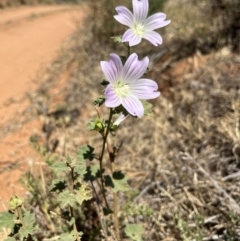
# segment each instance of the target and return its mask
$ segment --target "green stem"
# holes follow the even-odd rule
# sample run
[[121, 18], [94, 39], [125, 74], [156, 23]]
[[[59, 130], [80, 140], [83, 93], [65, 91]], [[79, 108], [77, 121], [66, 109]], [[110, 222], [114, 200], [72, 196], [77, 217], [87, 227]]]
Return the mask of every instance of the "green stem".
[[119, 226], [118, 217], [118, 200], [117, 193], [114, 192], [113, 194], [114, 200], [114, 223], [116, 234], [117, 239], [118, 241], [122, 240], [120, 238]]
[[106, 142], [107, 144], [107, 139], [109, 132], [112, 118], [113, 114], [113, 110], [111, 108], [110, 111], [107, 127], [107, 128], [104, 133], [103, 136], [103, 142], [102, 149], [99, 160], [100, 164], [100, 174], [102, 190], [104, 200], [107, 208], [110, 209], [106, 198], [105, 190], [104, 186], [103, 171], [103, 158], [105, 150]]
[[23, 217], [21, 207], [17, 207], [17, 210], [16, 208], [18, 216], [22, 225], [23, 225], [24, 228], [25, 225], [23, 219]]
[[127, 49], [128, 47], [127, 57], [131, 56], [130, 55], [130, 46], [128, 44], [128, 46]]
[[[114, 207], [114, 224], [116, 235], [117, 240], [119, 241], [121, 240], [120, 235], [119, 227], [118, 214], [118, 201], [117, 192], [116, 194], [113, 190]], [[111, 163], [111, 169], [113, 175], [114, 172], [114, 159]]]

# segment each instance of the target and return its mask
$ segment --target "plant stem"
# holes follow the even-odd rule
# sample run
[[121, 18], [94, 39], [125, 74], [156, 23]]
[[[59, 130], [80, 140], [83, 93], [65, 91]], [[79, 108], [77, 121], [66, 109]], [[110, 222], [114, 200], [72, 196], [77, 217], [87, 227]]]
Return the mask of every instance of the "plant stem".
[[131, 56], [130, 55], [130, 46], [128, 44], [128, 48], [127, 57]]
[[109, 133], [111, 122], [111, 120], [113, 115], [113, 111], [114, 110], [110, 109], [110, 112], [108, 121], [106, 130], [104, 131], [103, 138], [103, 142], [102, 149], [99, 160], [100, 164], [100, 172], [101, 182], [103, 197], [106, 204], [106, 206], [109, 210], [110, 209], [106, 198], [104, 186], [103, 171], [103, 158], [105, 150], [105, 147], [107, 142], [107, 138]]
[[[120, 235], [119, 227], [118, 214], [118, 200], [117, 193], [113, 191], [114, 207], [114, 224], [117, 240], [119, 241], [121, 240]], [[113, 175], [114, 172], [114, 161], [115, 160], [111, 161], [111, 171]]]
[[113, 194], [114, 200], [114, 224], [117, 238], [118, 241], [122, 240], [120, 238], [119, 226], [118, 217], [118, 200], [117, 193], [114, 192]]
[[17, 207], [17, 210], [16, 208], [18, 216], [22, 225], [23, 225], [24, 228], [25, 225], [23, 219], [23, 217], [21, 207]]
[[[110, 159], [111, 171], [112, 175], [114, 172], [114, 161], [115, 157], [112, 152], [112, 148], [111, 148], [108, 140], [108, 136], [110, 128], [112, 118], [113, 114], [113, 110], [111, 108], [110, 111], [107, 127], [105, 132], [104, 133], [103, 138], [103, 142], [102, 151], [100, 157], [100, 167], [101, 177], [102, 187], [104, 187], [104, 183], [102, 173], [102, 168], [103, 170], [102, 163], [105, 150], [105, 146], [106, 144], [108, 145], [109, 159]], [[119, 223], [118, 220], [118, 202], [117, 195], [114, 191], [113, 193], [114, 203], [114, 224], [117, 240], [120, 241]], [[107, 204], [106, 198], [104, 190], [103, 189], [103, 194], [106, 204]], [[129, 46], [129, 50], [130, 52], [130, 48]], [[107, 206], [108, 208], [108, 205]]]

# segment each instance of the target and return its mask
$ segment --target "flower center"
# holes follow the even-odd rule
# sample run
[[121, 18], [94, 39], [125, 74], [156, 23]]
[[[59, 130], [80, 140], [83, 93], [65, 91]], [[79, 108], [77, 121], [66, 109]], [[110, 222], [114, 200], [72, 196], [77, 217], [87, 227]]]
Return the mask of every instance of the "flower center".
[[129, 85], [120, 81], [116, 81], [118, 82], [114, 85], [114, 89], [116, 93], [119, 97], [126, 97], [129, 93], [130, 92], [129, 89]]
[[145, 28], [141, 23], [139, 24], [135, 24], [132, 30], [133, 30], [134, 34], [135, 34], [140, 37], [144, 34], [145, 30]]

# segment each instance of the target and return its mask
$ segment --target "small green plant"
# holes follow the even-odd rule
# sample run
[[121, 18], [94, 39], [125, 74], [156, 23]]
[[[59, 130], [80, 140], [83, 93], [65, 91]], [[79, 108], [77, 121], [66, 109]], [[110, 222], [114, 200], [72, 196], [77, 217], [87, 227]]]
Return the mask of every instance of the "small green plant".
[[10, 241], [17, 240], [15, 239], [26, 240], [33, 240], [32, 236], [37, 229], [36, 224], [36, 220], [34, 214], [29, 211], [25, 211], [23, 208], [23, 201], [20, 197], [15, 196], [10, 199], [8, 206], [8, 211], [6, 212], [1, 212], [0, 215], [0, 230], [4, 228], [6, 231], [7, 236], [5, 240]]

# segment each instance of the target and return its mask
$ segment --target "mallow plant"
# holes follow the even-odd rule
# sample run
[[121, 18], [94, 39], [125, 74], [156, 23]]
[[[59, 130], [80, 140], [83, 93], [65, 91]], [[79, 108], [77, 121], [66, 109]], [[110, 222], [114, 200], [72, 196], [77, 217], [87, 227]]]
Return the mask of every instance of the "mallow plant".
[[[115, 53], [110, 53], [109, 60], [100, 62], [104, 78], [102, 84], [104, 87], [104, 94], [96, 99], [93, 103], [97, 110], [97, 118], [91, 121], [87, 124], [87, 128], [91, 131], [95, 131], [100, 134], [102, 142], [100, 150], [98, 154], [92, 146], [80, 146], [75, 156], [66, 156], [64, 160], [60, 161], [58, 159], [50, 163], [55, 178], [49, 188], [51, 193], [55, 193], [56, 201], [54, 205], [59, 207], [62, 212], [51, 210], [47, 210], [58, 218], [65, 220], [65, 226], [55, 239], [60, 240], [70, 240], [68, 241], [80, 240], [83, 234], [76, 222], [79, 209], [85, 201], [92, 202], [97, 210], [101, 226], [99, 234], [101, 240], [126, 240], [126, 236], [131, 240], [142, 240], [143, 228], [141, 224], [130, 224], [124, 223], [119, 211], [119, 193], [129, 191], [130, 189], [127, 177], [115, 164], [116, 159], [121, 145], [113, 144], [111, 138], [121, 131], [120, 126], [123, 125], [126, 118], [137, 118], [139, 122], [143, 116], [151, 113], [151, 104], [146, 101], [157, 98], [160, 94], [157, 83], [153, 80], [149, 79], [145, 77], [149, 63], [149, 59], [147, 56], [139, 60], [137, 53], [131, 53], [131, 47], [140, 44], [143, 38], [155, 46], [162, 44], [162, 37], [155, 30], [169, 24], [171, 20], [166, 20], [166, 15], [163, 13], [158, 13], [148, 16], [149, 3], [148, 0], [132, 0], [133, 12], [123, 6], [116, 7], [117, 15], [113, 16], [118, 22], [128, 27], [125, 33], [121, 36], [113, 37], [114, 40], [127, 47], [127, 52], [126, 56], [120, 56]], [[44, 232], [44, 230], [39, 230], [34, 214], [26, 210], [23, 204], [23, 200], [15, 195], [9, 202], [9, 210], [5, 212], [0, 213], [0, 228], [2, 232], [5, 232], [7, 241], [19, 240], [36, 240], [36, 232]], [[99, 107], [105, 105], [109, 110], [109, 115], [107, 119], [103, 117]], [[128, 205], [132, 209], [125, 212], [133, 213], [133, 205]], [[105, 159], [110, 164], [103, 165]], [[134, 208], [134, 213], [137, 213], [136, 208]], [[106, 165], [110, 169], [106, 170]], [[47, 211], [44, 215], [49, 215]], [[104, 152], [108, 153], [107, 157]]]

